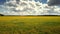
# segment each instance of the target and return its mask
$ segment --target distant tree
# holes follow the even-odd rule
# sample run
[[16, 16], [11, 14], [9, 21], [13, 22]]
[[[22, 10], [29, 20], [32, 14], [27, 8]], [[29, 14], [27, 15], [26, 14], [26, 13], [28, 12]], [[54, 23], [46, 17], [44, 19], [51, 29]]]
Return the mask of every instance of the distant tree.
[[0, 16], [5, 16], [2, 14], [0, 14]]

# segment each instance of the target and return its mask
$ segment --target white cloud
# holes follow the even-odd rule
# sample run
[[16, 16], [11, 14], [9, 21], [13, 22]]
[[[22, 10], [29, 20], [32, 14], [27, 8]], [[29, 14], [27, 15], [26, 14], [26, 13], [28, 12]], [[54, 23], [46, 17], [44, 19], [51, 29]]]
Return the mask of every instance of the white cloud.
[[[38, 1], [39, 2], [31, 1], [22, 1], [24, 0], [20, 1], [17, 3], [17, 1], [10, 1], [6, 3], [4, 3], [6, 4], [1, 7], [0, 5], [0, 13], [7, 15], [60, 15], [60, 10], [59, 6], [48, 6], [48, 4], [43, 4]], [[3, 10], [2, 11], [2, 9], [3, 9]]]

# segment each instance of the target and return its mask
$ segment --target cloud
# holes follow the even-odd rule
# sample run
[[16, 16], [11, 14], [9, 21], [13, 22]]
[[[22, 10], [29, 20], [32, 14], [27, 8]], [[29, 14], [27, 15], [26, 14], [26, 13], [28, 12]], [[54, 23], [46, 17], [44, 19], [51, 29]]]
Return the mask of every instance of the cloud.
[[47, 0], [49, 1], [48, 4], [50, 6], [56, 5], [60, 5], [60, 0]]
[[[10, 1], [5, 3], [2, 7], [0, 5], [1, 9], [0, 7], [0, 13], [7, 15], [60, 15], [60, 10], [59, 6], [48, 6], [48, 4], [44, 4], [39, 2], [38, 0], [38, 2], [32, 1], [24, 1], [22, 0], [17, 3], [17, 1]], [[2, 9], [3, 9], [3, 10], [2, 11]]]

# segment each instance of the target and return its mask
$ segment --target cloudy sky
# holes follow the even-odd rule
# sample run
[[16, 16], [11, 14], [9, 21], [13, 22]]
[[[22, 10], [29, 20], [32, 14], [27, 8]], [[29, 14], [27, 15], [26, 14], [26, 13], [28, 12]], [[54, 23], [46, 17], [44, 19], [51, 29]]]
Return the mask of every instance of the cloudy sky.
[[5, 0], [0, 0], [0, 5], [4, 3], [5, 2], [7, 1]]
[[[47, 4], [47, 0], [34, 0], [34, 1], [29, 1], [29, 2], [23, 0], [23, 1], [20, 1], [17, 3], [17, 1], [15, 2], [14, 1], [8, 2], [8, 3], [5, 3], [6, 2], [6, 0], [0, 0], [0, 13], [5, 15], [60, 15], [60, 6], [48, 6], [48, 4]], [[48, 2], [51, 3], [49, 5], [53, 5], [53, 3], [56, 4], [56, 3], [54, 3], [55, 1], [53, 2], [53, 1]], [[57, 4], [58, 4], [59, 2]], [[5, 3], [5, 4], [4, 4]]]
[[[37, 3], [37, 1], [41, 1], [42, 3], [46, 3], [47, 0], [35, 0]], [[0, 4], [5, 4], [3, 3], [7, 1], [5, 0], [0, 0]]]

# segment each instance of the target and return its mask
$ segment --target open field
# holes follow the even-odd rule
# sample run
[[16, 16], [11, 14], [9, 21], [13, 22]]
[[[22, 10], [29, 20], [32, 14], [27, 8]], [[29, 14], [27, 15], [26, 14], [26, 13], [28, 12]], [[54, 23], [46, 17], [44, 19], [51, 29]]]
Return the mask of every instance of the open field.
[[60, 16], [0, 16], [0, 34], [60, 34]]

